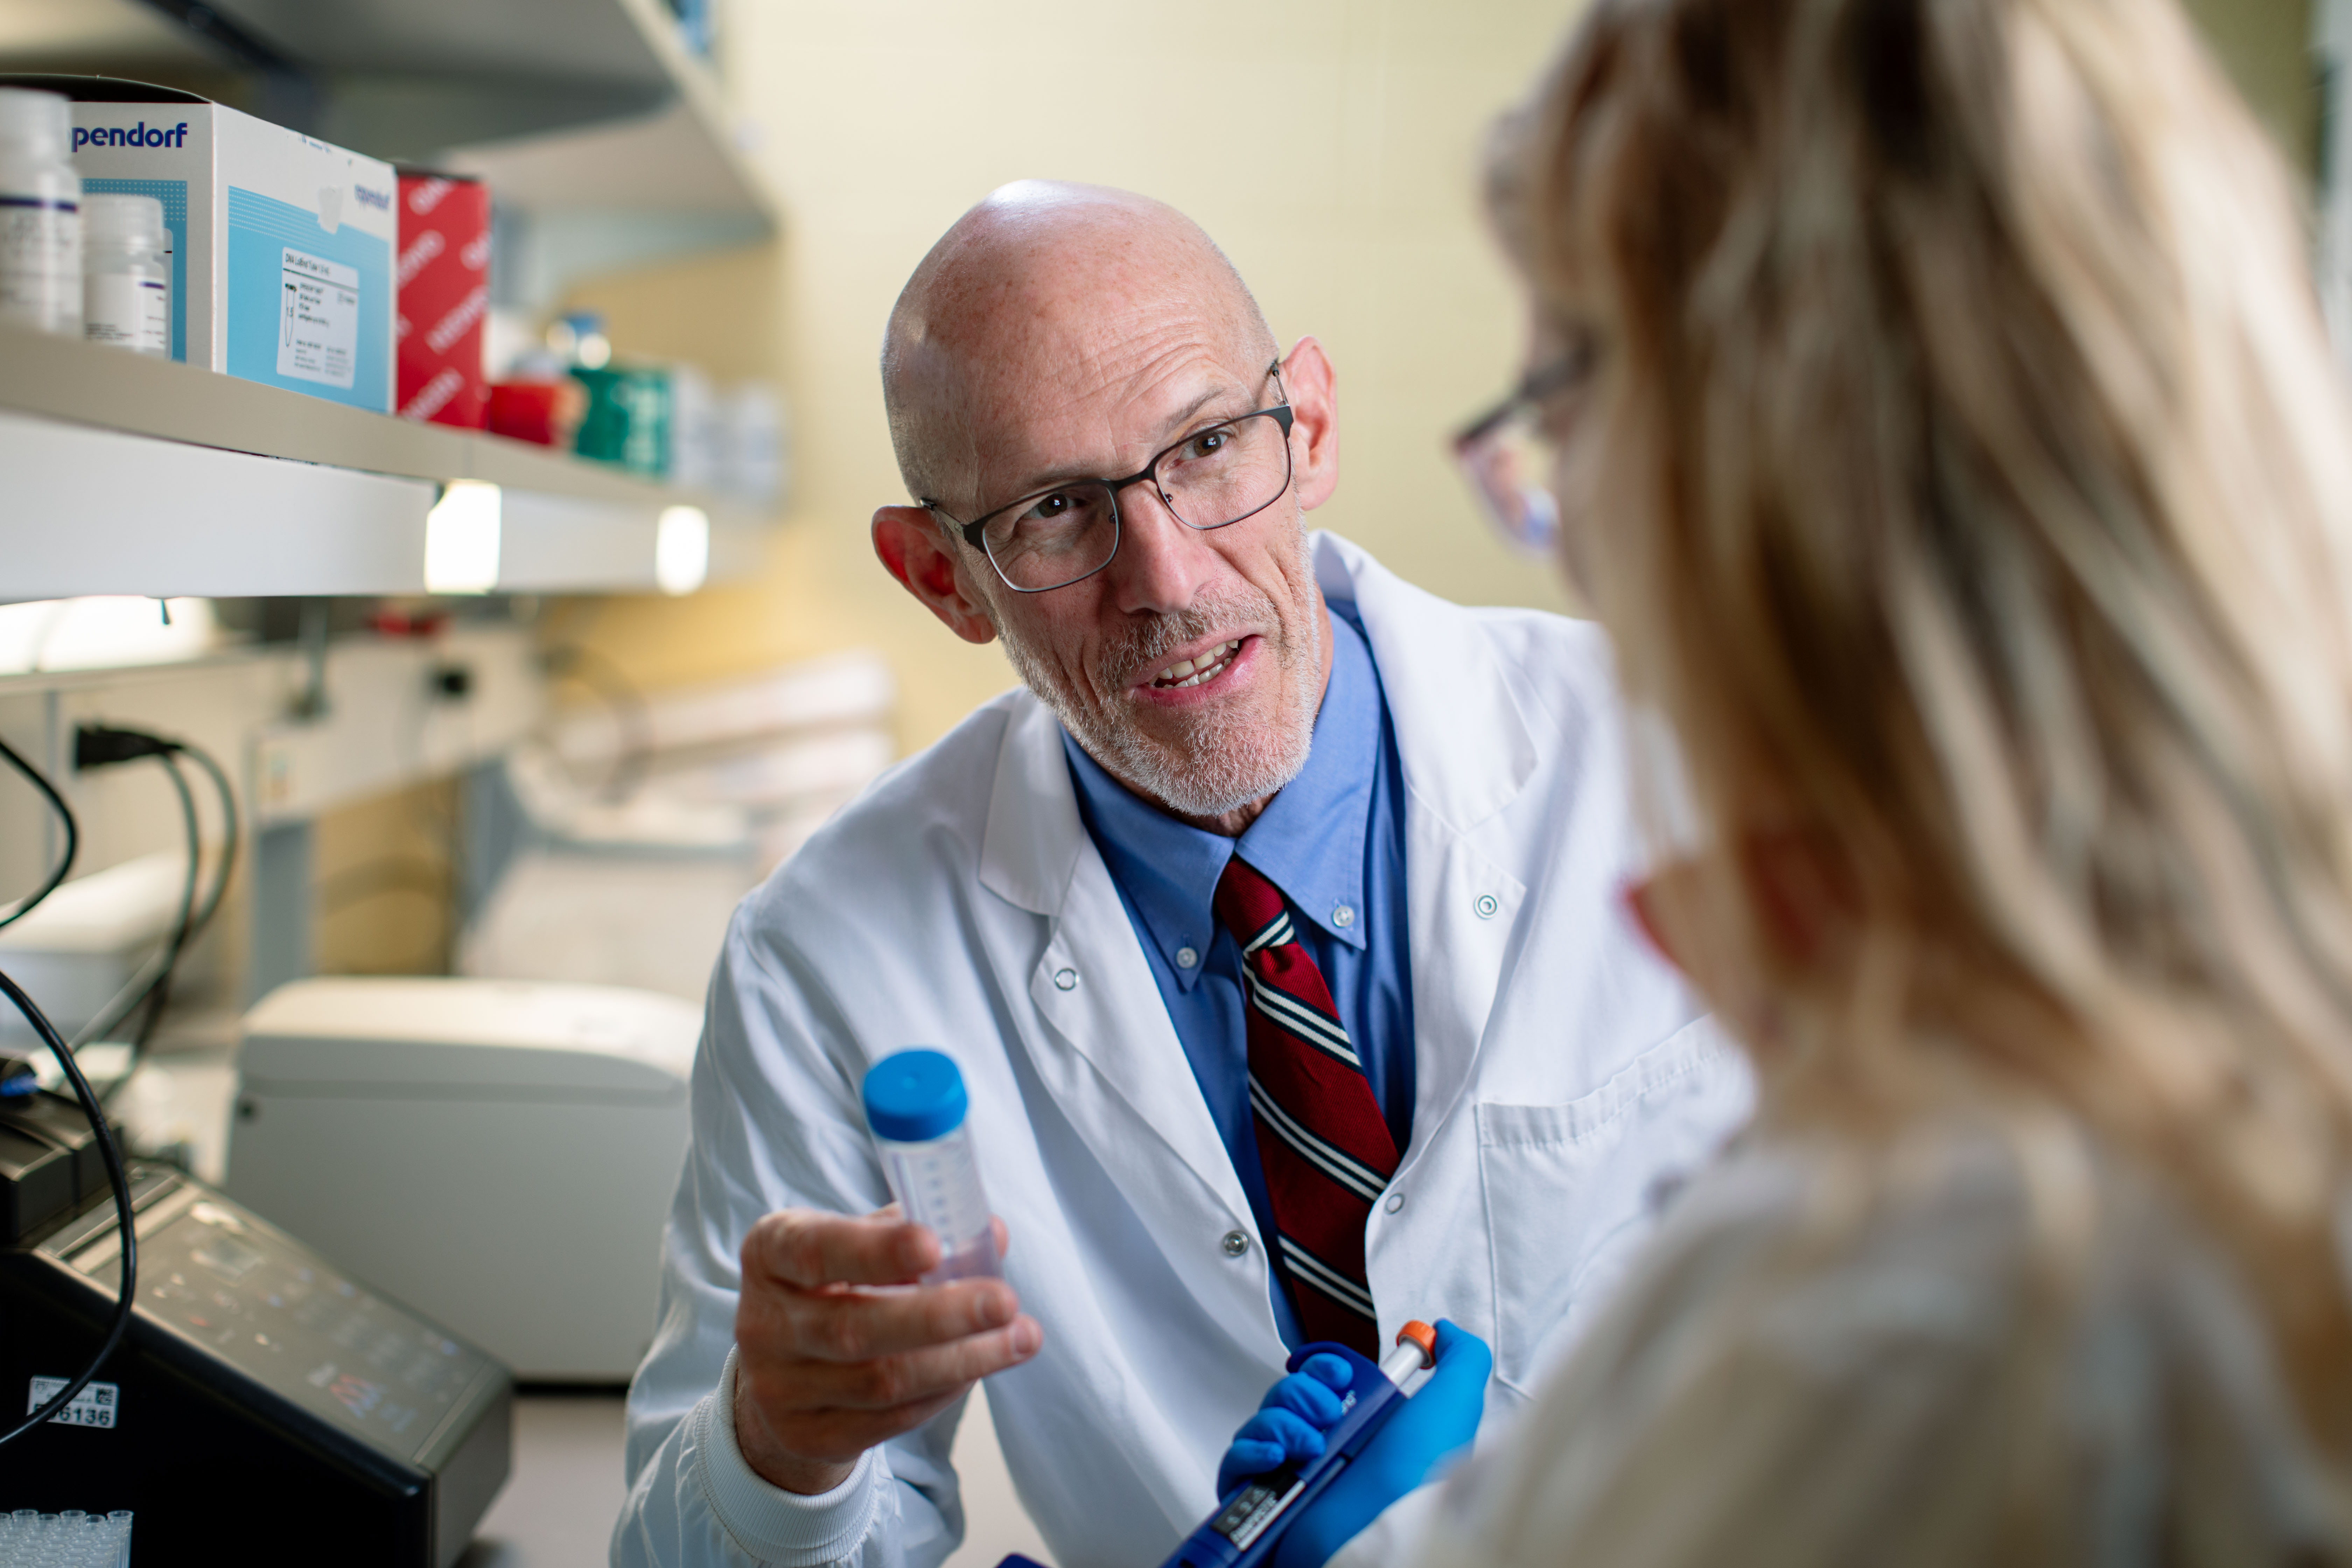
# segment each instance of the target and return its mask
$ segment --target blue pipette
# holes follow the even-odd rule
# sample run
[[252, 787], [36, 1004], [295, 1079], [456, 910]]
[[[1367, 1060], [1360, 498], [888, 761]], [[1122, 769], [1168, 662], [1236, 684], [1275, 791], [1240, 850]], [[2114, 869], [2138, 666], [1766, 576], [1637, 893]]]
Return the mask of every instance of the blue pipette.
[[[1352, 1377], [1346, 1388], [1337, 1391], [1344, 1412], [1339, 1423], [1325, 1433], [1325, 1453], [1303, 1465], [1286, 1464], [1244, 1482], [1170, 1557], [1162, 1568], [1255, 1568], [1270, 1560], [1286, 1528], [1344, 1471], [1434, 1364], [1435, 1331], [1430, 1325], [1414, 1320], [1400, 1330], [1394, 1349], [1377, 1365], [1353, 1349], [1325, 1342], [1302, 1346], [1288, 1358], [1286, 1370], [1295, 1373], [1314, 1354], [1333, 1354], [1347, 1363]], [[1017, 1553], [1003, 1560], [998, 1568], [1040, 1568]]]

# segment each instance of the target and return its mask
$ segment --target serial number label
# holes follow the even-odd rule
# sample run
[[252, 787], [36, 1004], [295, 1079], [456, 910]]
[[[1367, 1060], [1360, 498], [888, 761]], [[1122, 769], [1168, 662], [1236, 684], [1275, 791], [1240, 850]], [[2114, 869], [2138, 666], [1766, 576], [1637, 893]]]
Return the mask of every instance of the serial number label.
[[[96, 1428], [113, 1428], [117, 1423], [120, 1395], [118, 1384], [95, 1382], [86, 1385], [64, 1409], [49, 1416], [49, 1423]], [[68, 1387], [69, 1379], [37, 1376], [31, 1378], [26, 1414], [29, 1415]]]
[[1281, 1514], [1304, 1488], [1304, 1480], [1285, 1468], [1241, 1489], [1217, 1516], [1210, 1528], [1231, 1542], [1236, 1550], [1246, 1550]]

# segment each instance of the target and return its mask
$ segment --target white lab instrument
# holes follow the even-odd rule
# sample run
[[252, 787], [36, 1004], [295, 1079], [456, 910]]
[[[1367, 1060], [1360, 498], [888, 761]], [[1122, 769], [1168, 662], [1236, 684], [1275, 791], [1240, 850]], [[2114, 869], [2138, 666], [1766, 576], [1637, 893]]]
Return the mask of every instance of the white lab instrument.
[[[186, 891], [187, 857], [184, 851], [158, 851], [64, 883], [23, 918], [0, 931], [0, 966], [27, 990], [61, 1031], [71, 1037], [99, 1013], [171, 931]], [[32, 1040], [31, 1027], [11, 1009], [0, 1008], [0, 1039]]]
[[688, 1139], [687, 1082], [700, 1026], [700, 1010], [674, 997], [615, 987], [461, 979], [329, 977], [293, 981], [266, 996], [246, 1017], [227, 1182], [230, 1194], [385, 1291], [483, 1346], [527, 1379], [616, 1382], [630, 1377], [654, 1332], [658, 1247]]
[[856, 651], [722, 683], [663, 691], [614, 714], [573, 715], [545, 740], [516, 746], [502, 768], [482, 778], [468, 816], [482, 825], [506, 824], [504, 844], [486, 843], [475, 861], [486, 882], [469, 907], [457, 967], [471, 975], [639, 985], [699, 1002], [732, 910], [765, 873], [892, 762], [895, 678], [879, 655]]

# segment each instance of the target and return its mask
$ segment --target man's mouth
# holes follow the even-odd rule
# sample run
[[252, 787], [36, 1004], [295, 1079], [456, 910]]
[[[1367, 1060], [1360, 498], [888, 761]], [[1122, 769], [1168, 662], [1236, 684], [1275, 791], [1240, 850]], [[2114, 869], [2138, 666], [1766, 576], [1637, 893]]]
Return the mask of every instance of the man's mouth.
[[1236, 638], [1212, 647], [1196, 658], [1180, 660], [1159, 672], [1151, 683], [1157, 689], [1174, 689], [1198, 686], [1213, 679], [1230, 665], [1245, 639]]

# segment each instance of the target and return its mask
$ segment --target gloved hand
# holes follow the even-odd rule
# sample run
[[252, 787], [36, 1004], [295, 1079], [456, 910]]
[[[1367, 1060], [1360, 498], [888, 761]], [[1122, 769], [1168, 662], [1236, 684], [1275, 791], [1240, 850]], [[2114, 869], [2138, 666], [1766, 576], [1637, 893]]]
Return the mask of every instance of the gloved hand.
[[[1436, 1325], [1436, 1356], [1433, 1373], [1417, 1392], [1393, 1413], [1351, 1464], [1303, 1514], [1289, 1523], [1275, 1557], [1275, 1568], [1317, 1568], [1395, 1500], [1422, 1484], [1435, 1468], [1470, 1445], [1481, 1419], [1493, 1355], [1485, 1342], [1443, 1319]], [[1349, 1380], [1345, 1362], [1320, 1354], [1277, 1382], [1230, 1445], [1219, 1470], [1218, 1496], [1226, 1499], [1242, 1481], [1286, 1461], [1302, 1462], [1322, 1456], [1325, 1433], [1337, 1425], [1341, 1414], [1338, 1393]]]
[[1260, 1408], [1240, 1427], [1221, 1463], [1216, 1488], [1220, 1502], [1229, 1498], [1246, 1479], [1272, 1470], [1287, 1460], [1307, 1460], [1325, 1453], [1324, 1434], [1338, 1424], [1343, 1414], [1339, 1395], [1353, 1380], [1349, 1363], [1337, 1355], [1321, 1353], [1309, 1357], [1298, 1370], [1278, 1380], [1263, 1398]]

